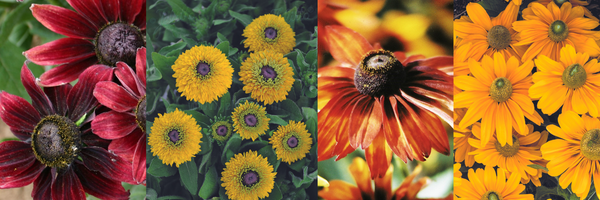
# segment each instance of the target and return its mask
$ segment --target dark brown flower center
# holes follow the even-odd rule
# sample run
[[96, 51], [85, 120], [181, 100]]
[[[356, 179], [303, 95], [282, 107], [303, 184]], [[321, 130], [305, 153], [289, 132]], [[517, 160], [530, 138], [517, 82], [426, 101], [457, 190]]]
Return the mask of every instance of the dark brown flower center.
[[81, 141], [81, 134], [78, 126], [73, 121], [63, 116], [51, 115], [43, 118], [36, 126], [33, 131], [31, 143], [36, 158], [43, 164], [49, 167], [62, 168], [69, 166], [77, 156]]
[[260, 178], [257, 172], [253, 171], [246, 171], [242, 176], [242, 184], [247, 187], [250, 187], [259, 182]]
[[582, 154], [588, 159], [593, 160], [600, 160], [600, 129], [594, 129], [587, 131], [582, 137], [580, 145]]
[[204, 62], [199, 62], [196, 67], [197, 72], [198, 74], [203, 76], [207, 75], [210, 71], [210, 67], [209, 64], [208, 64]]
[[257, 126], [256, 125], [258, 121], [255, 115], [253, 114], [249, 114], [245, 116], [244, 115], [244, 120], [246, 124], [247, 125], [251, 127]]
[[277, 30], [271, 27], [269, 27], [264, 30], [265, 34], [265, 37], [269, 39], [274, 39], [276, 38], [278, 33], [277, 34]]
[[513, 91], [512, 87], [512, 83], [506, 78], [503, 77], [499, 77], [494, 80], [490, 87], [490, 95], [493, 100], [499, 103], [505, 102], [507, 100], [511, 97]]
[[498, 194], [496, 191], [491, 190], [489, 191], [488, 191], [482, 195], [481, 200], [502, 200], [503, 198], [499, 195]]
[[169, 139], [170, 139], [173, 144], [177, 144], [178, 140], [179, 142], [180, 136], [179, 138], [180, 132], [178, 130], [174, 129], [175, 130], [171, 130], [168, 134]]
[[562, 78], [563, 82], [568, 88], [572, 89], [576, 89], [584, 85], [587, 79], [587, 74], [585, 70], [580, 64], [576, 63], [575, 63], [566, 68], [563, 72]]
[[519, 140], [514, 136], [512, 138], [513, 141], [513, 145], [505, 144], [503, 147], [498, 141], [495, 143], [495, 147], [496, 149], [502, 156], [507, 157], [511, 157], [517, 154], [519, 150], [520, 146]]
[[138, 126], [143, 132], [145, 132], [146, 124], [146, 106], [147, 104], [146, 99], [146, 95], [144, 95], [139, 101], [135, 111], [136, 119]]
[[96, 54], [100, 62], [103, 64], [111, 66], [115, 66], [116, 62], [121, 61], [126, 63], [130, 66], [135, 66], [136, 55], [137, 49], [144, 46], [145, 44], [143, 36], [140, 30], [136, 27], [122, 23], [112, 23], [103, 27], [98, 33], [95, 39], [96, 50]]
[[217, 128], [217, 134], [220, 136], [225, 136], [227, 134], [228, 130], [227, 126], [223, 125], [219, 126]]
[[360, 93], [367, 95], [375, 96], [380, 95], [397, 92], [404, 81], [405, 78], [404, 67], [395, 57], [391, 52], [383, 50], [372, 50], [365, 55], [359, 64], [355, 73], [354, 80], [355, 86]]
[[292, 137], [288, 138], [287, 143], [290, 148], [294, 148], [298, 146], [298, 139], [294, 136], [290, 136]]
[[511, 34], [509, 30], [505, 27], [501, 25], [496, 25], [491, 28], [488, 32], [487, 37], [488, 44], [493, 48], [498, 50], [507, 48], [510, 44], [511, 40]]
[[273, 68], [268, 65], [266, 65], [261, 68], [261, 75], [266, 79], [272, 80], [276, 78], [277, 77], [277, 73]]
[[552, 22], [550, 26], [549, 27], [549, 37], [552, 41], [557, 42], [558, 42], [562, 41], [568, 37], [568, 28], [565, 22], [561, 21], [562, 20], [557, 20], [553, 22]]

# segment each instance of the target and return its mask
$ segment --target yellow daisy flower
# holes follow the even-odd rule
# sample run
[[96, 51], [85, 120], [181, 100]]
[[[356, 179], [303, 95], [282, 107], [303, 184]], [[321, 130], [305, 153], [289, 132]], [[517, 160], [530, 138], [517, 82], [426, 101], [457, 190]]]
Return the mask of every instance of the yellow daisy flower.
[[270, 119], [266, 117], [266, 108], [255, 103], [246, 101], [245, 103], [240, 105], [233, 110], [232, 117], [233, 121], [234, 131], [240, 134], [243, 139], [252, 139], [253, 141], [261, 135], [265, 134], [269, 127], [268, 122], [269, 124]]
[[157, 156], [166, 165], [171, 165], [175, 164], [177, 167], [184, 162], [189, 161], [200, 151], [200, 145], [202, 136], [201, 132], [201, 128], [197, 123], [195, 119], [176, 108], [174, 112], [164, 114], [164, 115], [158, 113], [159, 117], [155, 118], [153, 125], [149, 134], [148, 143], [154, 156]]
[[289, 164], [298, 160], [303, 159], [310, 150], [312, 143], [312, 139], [310, 133], [307, 132], [306, 125], [302, 122], [296, 122], [290, 120], [288, 125], [283, 126], [279, 126], [277, 131], [275, 131], [269, 142], [273, 147], [278, 158], [285, 162]]
[[295, 45], [295, 33], [287, 23], [283, 17], [270, 14], [266, 14], [254, 19], [244, 30], [242, 35], [247, 38], [244, 42], [244, 47], [254, 52], [268, 50], [276, 51], [276, 52], [284, 54], [291, 52]]
[[457, 125], [462, 119], [467, 110], [466, 108], [459, 108], [454, 110], [454, 135], [453, 133], [454, 151], [455, 149], [454, 156], [455, 162], [465, 162], [465, 166], [472, 167], [475, 161], [473, 155], [469, 155], [470, 152], [475, 149], [467, 142], [471, 138], [475, 138], [471, 130], [474, 127], [480, 128], [480, 123], [477, 122], [473, 125], [469, 127], [465, 128], [461, 128]]
[[213, 138], [218, 141], [223, 142], [227, 141], [231, 135], [233, 131], [233, 129], [232, 125], [228, 119], [226, 118], [220, 118], [222, 119], [217, 119], [211, 126], [212, 134]]
[[188, 100], [192, 100], [202, 104], [211, 102], [226, 94], [232, 83], [233, 69], [225, 54], [216, 48], [211, 46], [195, 46], [180, 55], [172, 67], [174, 71], [173, 77], [176, 79], [176, 85], [179, 92]]
[[493, 167], [487, 165], [484, 169], [478, 169], [475, 173], [473, 169], [469, 169], [468, 174], [468, 180], [464, 179], [461, 179], [461, 187], [455, 187], [454, 191], [459, 198], [458, 199], [472, 200], [475, 199], [487, 200], [498, 199], [514, 199], [533, 200], [534, 196], [531, 194], [519, 194], [525, 190], [525, 185], [519, 184], [520, 178], [518, 173], [511, 174], [507, 181], [506, 177], [506, 173], [504, 169], [498, 167], [498, 172], [496, 173]]
[[251, 97], [267, 105], [284, 100], [291, 89], [294, 82], [293, 71], [288, 62], [288, 59], [283, 57], [282, 53], [277, 53], [270, 51], [258, 51], [260, 52], [252, 53], [243, 63], [239, 72], [240, 78], [244, 85], [243, 90], [247, 93], [251, 93]]
[[277, 173], [272, 171], [274, 170], [273, 166], [269, 164], [267, 158], [257, 154], [257, 152], [251, 151], [237, 154], [226, 163], [225, 162], [226, 168], [223, 170], [221, 179], [222, 183], [221, 186], [225, 188], [227, 196], [231, 199], [236, 200], [257, 200], [260, 198], [267, 198], [274, 187], [274, 180]]

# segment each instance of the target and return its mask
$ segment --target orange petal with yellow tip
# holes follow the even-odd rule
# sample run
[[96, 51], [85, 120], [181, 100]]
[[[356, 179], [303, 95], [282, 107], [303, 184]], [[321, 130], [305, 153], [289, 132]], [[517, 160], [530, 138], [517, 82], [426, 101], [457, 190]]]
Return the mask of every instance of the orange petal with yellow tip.
[[354, 65], [358, 65], [363, 57], [368, 51], [373, 50], [373, 48], [366, 39], [356, 32], [350, 29], [343, 26], [335, 25], [329, 25], [331, 26], [326, 26], [326, 30], [325, 34], [327, 38], [329, 45], [329, 49], [331, 54], [335, 59], [344, 63], [348, 63]]
[[352, 163], [349, 167], [349, 170], [354, 179], [357, 184], [358, 187], [363, 194], [373, 194], [373, 189], [371, 185], [371, 176], [367, 164], [362, 158], [358, 157], [354, 158]]
[[323, 189], [318, 192], [318, 194], [321, 198], [328, 199], [362, 199], [361, 191], [355, 186], [340, 180], [334, 180], [329, 182], [330, 183], [330, 187], [326, 188]]
[[365, 151], [365, 156], [368, 165], [371, 172], [371, 179], [380, 178], [384, 177], [391, 163], [392, 153], [391, 149], [389, 148], [385, 137], [383, 133], [377, 136], [373, 142]]

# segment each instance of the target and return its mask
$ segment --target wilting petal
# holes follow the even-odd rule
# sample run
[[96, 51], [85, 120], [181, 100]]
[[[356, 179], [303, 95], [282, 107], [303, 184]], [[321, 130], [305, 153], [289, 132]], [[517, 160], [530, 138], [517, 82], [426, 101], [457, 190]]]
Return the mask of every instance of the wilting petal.
[[131, 133], [137, 126], [136, 118], [133, 114], [129, 113], [122, 113], [113, 111], [109, 111], [101, 114], [97, 116], [91, 123], [93, 132], [102, 138], [111, 140], [121, 138]]
[[40, 77], [40, 81], [38, 84], [45, 87], [51, 87], [66, 84], [77, 79], [82, 72], [90, 66], [98, 62], [97, 57], [94, 56], [78, 62], [66, 64], [53, 68], [48, 71], [44, 72]]
[[123, 88], [127, 89], [127, 90], [130, 94], [134, 95], [138, 98], [140, 98], [141, 83], [140, 81], [131, 67], [129, 67], [126, 63], [122, 62], [117, 62], [116, 66], [115, 75], [119, 80], [122, 84]]
[[82, 149], [81, 154], [83, 160], [86, 167], [91, 170], [100, 172], [104, 176], [111, 179], [115, 180], [124, 181], [128, 181], [132, 179], [131, 171], [130, 165], [124, 160], [120, 157], [102, 148], [96, 147], [87, 147]]
[[128, 92], [122, 87], [113, 82], [108, 81], [104, 81], [97, 84], [95, 90], [94, 88], [93, 94], [98, 100], [101, 104], [118, 112], [124, 112], [132, 110], [137, 106], [138, 99], [136, 99], [133, 95]]
[[386, 173], [391, 163], [392, 156], [392, 152], [387, 143], [383, 133], [378, 135], [373, 142], [365, 151], [365, 156], [368, 165], [371, 172], [371, 179], [382, 178]]
[[136, 73], [139, 79], [143, 85], [145, 89], [146, 86], [146, 71], [147, 67], [146, 54], [146, 48], [144, 47], [137, 49], [136, 58]]
[[47, 96], [52, 103], [53, 106], [57, 114], [61, 116], [66, 116], [68, 109], [67, 101], [66, 100], [68, 95], [72, 88], [73, 87], [69, 84], [65, 84], [65, 85], [53, 87], [44, 87], [44, 91]]
[[136, 17], [140, 12], [143, 8], [145, 10], [146, 8], [142, 5], [145, 0], [130, 0], [126, 1], [119, 1], [120, 5], [120, 17], [121, 21], [127, 22], [130, 24], [134, 22], [136, 18]]
[[40, 87], [36, 83], [35, 77], [34, 77], [32, 72], [29, 69], [26, 64], [24, 64], [21, 71], [21, 80], [27, 92], [32, 99], [32, 103], [34, 107], [43, 116], [55, 114], [53, 107], [49, 99]]
[[369, 51], [373, 49], [373, 48], [366, 39], [356, 32], [350, 29], [343, 26], [335, 25], [329, 25], [331, 26], [326, 26], [326, 30], [325, 34], [327, 38], [331, 55], [338, 61], [354, 65], [358, 65], [362, 57]]
[[8, 92], [0, 91], [0, 118], [12, 129], [28, 133], [32, 133], [34, 128], [41, 119], [39, 114], [31, 104], [30, 104], [24, 99], [18, 96], [7, 93]]
[[72, 38], [93, 39], [95, 37], [97, 30], [94, 25], [90, 24], [87, 20], [75, 12], [71, 10], [64, 8], [52, 5], [45, 5], [33, 4], [30, 8], [34, 17], [42, 24], [49, 29], [55, 32]]
[[79, 165], [75, 171], [79, 179], [84, 190], [91, 195], [98, 198], [103, 199], [126, 199], [130, 194], [124, 190], [119, 181], [109, 179], [103, 176], [99, 173], [88, 170], [85, 166]]
[[84, 199], [86, 198], [84, 190], [79, 179], [74, 172], [72, 168], [61, 171], [57, 172], [57, 175], [51, 187], [52, 193], [52, 199]]
[[67, 102], [69, 106], [70, 120], [76, 121], [93, 108], [97, 106], [98, 102], [94, 97], [92, 93], [97, 83], [101, 81], [110, 81], [112, 78], [113, 69], [107, 66], [103, 65], [95, 65], [90, 67], [80, 75], [78, 83], [74, 86], [68, 96]]
[[54, 65], [71, 63], [75, 63], [89, 58], [95, 56], [94, 44], [89, 41], [80, 39], [72, 38], [62, 38], [33, 48], [23, 53], [28, 59], [35, 63], [39, 65]]
[[30, 167], [35, 164], [40, 166], [40, 162], [36, 163], [37, 160], [34, 155], [30, 144], [18, 141], [6, 141], [1, 143], [0, 144], [0, 179], [7, 177], [17, 176], [22, 173]]
[[45, 200], [50, 199], [52, 198], [51, 193], [52, 178], [51, 173], [51, 168], [45, 168], [35, 180], [33, 187], [32, 196], [34, 200]]
[[67, 0], [68, 3], [81, 15], [85, 18], [92, 24], [96, 27], [97, 31], [109, 22], [106, 19], [102, 10], [101, 4], [100, 0], [91, 0], [87, 1], [73, 0]]

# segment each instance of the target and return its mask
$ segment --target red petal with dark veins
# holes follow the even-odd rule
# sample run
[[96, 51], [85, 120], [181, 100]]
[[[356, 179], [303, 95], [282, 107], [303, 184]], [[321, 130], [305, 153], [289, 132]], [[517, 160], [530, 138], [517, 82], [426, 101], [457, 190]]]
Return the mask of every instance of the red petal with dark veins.
[[132, 24], [136, 19], [136, 18], [142, 9], [146, 10], [145, 9], [145, 7], [141, 7], [144, 5], [142, 5], [145, 0], [126, 0], [124, 1], [120, 1], [120, 17], [121, 21], [127, 22], [128, 24]]
[[[32, 148], [30, 144], [18, 141], [6, 141], [1, 143], [0, 144], [0, 179], [5, 177], [16, 176], [20, 174], [26, 170], [38, 160], [34, 156]], [[38, 165], [41, 163], [37, 163]]]
[[132, 178], [131, 169], [131, 165], [123, 159], [115, 154], [111, 153], [106, 150], [102, 148], [96, 147], [87, 147], [82, 149], [81, 156], [86, 167], [91, 170], [100, 172], [104, 176], [111, 179], [121, 181], [130, 181]]
[[394, 153], [402, 160], [406, 163], [409, 160], [417, 159], [420, 160], [424, 160], [422, 156], [415, 154], [415, 150], [411, 147], [407, 139], [406, 134], [402, 128], [402, 124], [400, 121], [401, 117], [399, 112], [398, 114], [398, 109], [397, 100], [393, 96], [389, 98], [389, 104], [382, 101], [384, 106], [385, 112], [385, 119], [387, 120], [384, 124], [384, 133], [386, 137], [388, 144]]
[[61, 172], [57, 172], [57, 175], [51, 187], [52, 199], [84, 199], [86, 198], [84, 190], [80, 181], [76, 174], [74, 173], [73, 168], [69, 168]]
[[[373, 109], [373, 103], [370, 96], [364, 96], [358, 101], [353, 105], [348, 105], [354, 107], [351, 114], [349, 116], [349, 120], [348, 129], [350, 145], [354, 148], [360, 147], [364, 138], [368, 123], [369, 123], [369, 117]], [[362, 149], [367, 148], [363, 146]]]
[[140, 12], [136, 17], [135, 21], [133, 24], [139, 28], [141, 30], [145, 30], [146, 28], [146, 1], [143, 1], [143, 3], [142, 8]]
[[93, 39], [96, 35], [97, 30], [94, 25], [90, 24], [85, 18], [73, 11], [68, 9], [52, 5], [45, 5], [33, 4], [30, 8], [34, 17], [42, 24], [49, 29], [55, 32], [72, 38]]
[[68, 3], [81, 15], [85, 18], [92, 24], [96, 27], [97, 31], [109, 22], [105, 19], [104, 14], [102, 11], [100, 0], [90, 0], [86, 1], [74, 0], [67, 0]]
[[31, 166], [21, 173], [14, 176], [2, 177], [0, 177], [0, 189], [12, 188], [23, 187], [32, 183], [38, 176], [46, 167], [40, 163], [38, 163], [31, 165]]
[[106, 17], [108, 21], [112, 22], [116, 22], [119, 18], [120, 8], [119, 2], [120, 4], [120, 0], [102, 0], [101, 3], [102, 3], [102, 7], [104, 11]]
[[35, 180], [33, 186], [32, 196], [34, 200], [47, 200], [52, 198], [51, 193], [52, 178], [51, 173], [51, 168], [45, 168]]
[[141, 184], [145, 182], [146, 178], [146, 134], [139, 129], [138, 128], [140, 134], [137, 135], [140, 136], [136, 146], [132, 165], [133, 167], [133, 177], [137, 184]]
[[94, 88], [93, 94], [98, 100], [101, 104], [118, 112], [126, 112], [135, 109], [137, 105], [138, 99], [128, 92], [122, 87], [113, 82], [108, 81], [104, 81], [97, 84], [95, 90]]
[[85, 166], [81, 165], [77, 165], [75, 172], [79, 178], [79, 179], [84, 190], [91, 195], [100, 199], [128, 199], [129, 193], [125, 191], [120, 182], [106, 178], [99, 173], [88, 170]]
[[386, 143], [386, 139], [383, 133], [377, 135], [373, 142], [369, 147], [365, 149], [365, 157], [371, 173], [371, 179], [380, 178], [384, 177], [391, 163], [392, 156], [392, 152]]
[[416, 108], [416, 111], [414, 105], [408, 103], [400, 96], [396, 95], [396, 100], [400, 103], [401, 107], [399, 105], [398, 111], [401, 117], [399, 118], [402, 123], [402, 128], [406, 134], [408, 140], [411, 145], [416, 151], [418, 156], [428, 157], [431, 153], [432, 141], [426, 135], [428, 134], [425, 122], [421, 115], [420, 109]]
[[55, 65], [71, 63], [75, 63], [82, 60], [95, 56], [94, 44], [89, 41], [81, 39], [71, 38], [63, 38], [32, 48], [22, 53], [30, 60], [35, 63], [39, 65]]
[[146, 81], [146, 74], [147, 64], [146, 57], [146, 48], [144, 47], [140, 48], [139, 48], [136, 54], [136, 73], [140, 81], [143, 85], [144, 90], [142, 91], [143, 95], [145, 95]]
[[338, 61], [354, 65], [358, 65], [360, 62], [362, 57], [368, 52], [373, 49], [370, 43], [362, 36], [358, 33], [350, 29], [343, 26], [335, 25], [326, 26], [326, 35], [331, 55]]
[[114, 140], [110, 144], [108, 149], [112, 151], [127, 161], [127, 162], [131, 162], [131, 167], [133, 178], [134, 178], [132, 184], [141, 184], [146, 178], [146, 134], [138, 128], [128, 135], [122, 138]]
[[67, 101], [66, 100], [68, 95], [72, 88], [71, 84], [67, 84], [63, 85], [54, 87], [44, 87], [44, 91], [47, 96], [52, 103], [53, 107], [54, 107], [57, 114], [61, 116], [66, 116], [68, 109]]
[[140, 91], [138, 85], [141, 85], [140, 81], [131, 67], [129, 67], [126, 63], [122, 62], [117, 62], [116, 66], [115, 75], [119, 80], [121, 84], [130, 94], [135, 95], [136, 100], [137, 99], [141, 98], [140, 93]]
[[104, 149], [108, 148], [108, 147], [111, 142], [110, 140], [106, 140], [101, 138], [95, 134], [94, 135], [91, 131], [91, 128], [89, 128], [88, 131], [84, 131], [81, 138], [83, 143], [84, 143], [88, 146], [92, 146], [106, 148]]
[[82, 72], [90, 66], [98, 62], [97, 57], [93, 56], [95, 57], [90, 57], [84, 60], [78, 61], [80, 62], [66, 64], [53, 68], [48, 71], [44, 72], [40, 77], [40, 81], [38, 84], [44, 87], [50, 87], [62, 85], [66, 84], [77, 79]]
[[[416, 105], [433, 113], [437, 115], [448, 124], [453, 127], [453, 118], [451, 109], [453, 108], [453, 102], [451, 97], [420, 88], [419, 89], [420, 91], [425, 93], [421, 93], [416, 90], [412, 91], [416, 93], [414, 97], [412, 94], [404, 93], [408, 95], [403, 95], [407, 100]], [[446, 110], [442, 109], [443, 106]], [[422, 94], [424, 96], [418, 96]], [[434, 99], [430, 98], [436, 98]]]
[[[354, 151], [357, 147], [352, 147], [349, 138], [351, 134], [349, 134], [351, 119], [351, 115], [355, 110], [355, 106], [345, 106], [342, 113], [340, 118], [339, 116], [340, 124], [338, 125], [332, 125], [332, 127], [338, 126], [343, 128], [337, 130], [336, 137], [337, 142], [333, 153], [337, 155], [336, 161], [340, 160], [350, 153]], [[351, 91], [354, 96], [350, 97], [346, 104], [340, 104], [343, 105], [354, 105], [358, 102], [367, 98], [369, 98], [359, 93], [353, 88]]]
[[102, 138], [111, 140], [121, 138], [131, 133], [137, 126], [136, 118], [133, 114], [129, 113], [122, 113], [113, 111], [109, 111], [101, 114], [97, 116], [91, 123], [93, 132]]
[[0, 117], [12, 130], [16, 130], [24, 132], [31, 134], [34, 128], [41, 119], [39, 114], [31, 104], [30, 104], [24, 99], [18, 96], [7, 93], [8, 92], [0, 91]]
[[26, 140], [31, 138], [31, 132], [24, 132], [24, 131], [11, 128], [10, 127], [11, 132], [18, 138], [22, 141], [26, 141]]
[[78, 83], [74, 86], [68, 96], [67, 101], [69, 108], [69, 118], [74, 121], [76, 121], [93, 108], [99, 104], [92, 94], [95, 86], [98, 82], [103, 81], [108, 81], [112, 80], [113, 68], [103, 65], [92, 65], [80, 75]]
[[53, 106], [49, 99], [40, 87], [36, 83], [35, 77], [26, 64], [24, 64], [21, 71], [21, 80], [27, 92], [32, 100], [32, 104], [41, 115], [44, 116], [55, 114]]

